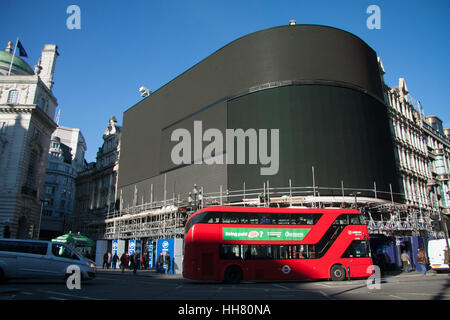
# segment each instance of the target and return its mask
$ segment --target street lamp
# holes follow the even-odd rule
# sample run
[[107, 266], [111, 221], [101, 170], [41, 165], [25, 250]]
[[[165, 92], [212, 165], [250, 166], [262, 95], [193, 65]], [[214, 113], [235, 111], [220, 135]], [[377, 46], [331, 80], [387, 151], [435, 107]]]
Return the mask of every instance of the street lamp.
[[354, 204], [354, 208], [357, 209], [357, 196], [361, 194], [361, 192], [354, 192], [356, 193], [351, 193], [350, 196], [354, 196], [355, 200]]
[[40, 199], [41, 203], [41, 207], [39, 221], [39, 226], [38, 231], [37, 238], [39, 241], [41, 226], [42, 216], [44, 204], [47, 204], [48, 203], [48, 199]]

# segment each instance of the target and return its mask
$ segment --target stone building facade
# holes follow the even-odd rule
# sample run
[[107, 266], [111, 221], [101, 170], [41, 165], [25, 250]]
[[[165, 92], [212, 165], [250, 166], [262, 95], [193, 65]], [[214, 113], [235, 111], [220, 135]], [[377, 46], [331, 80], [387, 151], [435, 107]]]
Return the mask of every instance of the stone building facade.
[[56, 126], [54, 118], [57, 101], [52, 91], [55, 62], [58, 55], [57, 46], [53, 44], [46, 44], [39, 60], [34, 70], [21, 58], [13, 55], [13, 46], [10, 41], [5, 51], [0, 51], [0, 178], [0, 225], [2, 236], [6, 235], [15, 238], [35, 238], [39, 237], [40, 215], [42, 208], [42, 193], [44, 184], [45, 168], [48, 156], [50, 137]]
[[59, 126], [54, 132], [51, 139], [47, 165], [44, 193], [44, 202], [40, 235], [40, 239], [51, 239], [68, 232], [72, 230], [71, 220], [72, 222], [75, 201], [76, 179], [78, 172], [85, 170], [86, 166], [84, 156], [87, 148], [85, 140], [80, 130], [72, 128], [64, 127]]
[[73, 227], [74, 231], [97, 238], [104, 228], [104, 221], [106, 213], [115, 211], [116, 190], [118, 170], [118, 164], [120, 149], [120, 141], [122, 129], [118, 124], [115, 116], [110, 118], [108, 125], [103, 134], [103, 144], [97, 153], [96, 162], [89, 163], [84, 171], [79, 172], [76, 181], [76, 188], [75, 207], [73, 223]]
[[[397, 87], [390, 88], [383, 80], [386, 104], [389, 114], [391, 130], [394, 142], [394, 148], [397, 168], [399, 172], [401, 191], [403, 195], [403, 203], [410, 208], [418, 209], [422, 215], [418, 219], [422, 225], [428, 225], [438, 234], [443, 235], [447, 224], [450, 211], [449, 191], [450, 155], [450, 138], [444, 134], [450, 129], [443, 129], [442, 122], [437, 116], [425, 116], [423, 106], [409, 94], [405, 79], [400, 78]], [[384, 75], [384, 69], [380, 60], [380, 70]]]

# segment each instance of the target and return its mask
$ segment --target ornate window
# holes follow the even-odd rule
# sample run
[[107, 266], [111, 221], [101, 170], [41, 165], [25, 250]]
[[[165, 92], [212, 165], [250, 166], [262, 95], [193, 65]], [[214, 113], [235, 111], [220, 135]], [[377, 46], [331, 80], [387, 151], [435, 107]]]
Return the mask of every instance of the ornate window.
[[7, 100], [7, 103], [16, 103], [18, 102], [18, 98], [19, 92], [18, 90], [13, 90], [9, 91], [9, 92]]

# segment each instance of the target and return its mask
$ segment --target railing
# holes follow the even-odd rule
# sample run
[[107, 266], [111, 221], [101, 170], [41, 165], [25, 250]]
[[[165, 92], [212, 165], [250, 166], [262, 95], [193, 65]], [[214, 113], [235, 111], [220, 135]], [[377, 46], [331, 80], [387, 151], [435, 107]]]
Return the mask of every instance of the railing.
[[[225, 190], [221, 187], [219, 191], [205, 193], [201, 187], [197, 199], [183, 199], [179, 196], [168, 199], [151, 202], [106, 213], [106, 223], [105, 238], [159, 237], [169, 235], [178, 237], [183, 235], [183, 226], [188, 216], [200, 208], [217, 205], [226, 206], [297, 206], [317, 208], [336, 207], [350, 207], [360, 209], [366, 218], [369, 231], [376, 233], [388, 233], [394, 231], [409, 231], [416, 232], [423, 231], [432, 232], [432, 216], [437, 217], [440, 213], [440, 208], [428, 197], [419, 196], [408, 194], [389, 192], [377, 190], [375, 182], [373, 189], [344, 188], [343, 181], [340, 188], [323, 187], [315, 186], [293, 187], [290, 182], [289, 187], [271, 187], [268, 181], [260, 188], [246, 189], [243, 183], [244, 188], [240, 190]], [[179, 212], [184, 209], [185, 217], [170, 218], [169, 215]], [[408, 204], [396, 202], [398, 199], [409, 202]], [[322, 196], [324, 190], [333, 195]], [[371, 212], [378, 215], [378, 220], [372, 217]]]

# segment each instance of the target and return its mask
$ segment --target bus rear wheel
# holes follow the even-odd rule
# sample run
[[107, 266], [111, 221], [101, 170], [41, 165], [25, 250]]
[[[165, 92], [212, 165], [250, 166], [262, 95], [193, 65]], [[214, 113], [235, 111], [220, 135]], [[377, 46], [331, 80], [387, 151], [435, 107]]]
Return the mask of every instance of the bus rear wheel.
[[224, 281], [227, 283], [237, 284], [238, 283], [242, 280], [242, 271], [240, 267], [236, 266], [231, 266], [227, 268], [224, 275]]
[[345, 268], [341, 265], [334, 265], [331, 269], [330, 273], [332, 281], [341, 281], [345, 279], [346, 275]]

